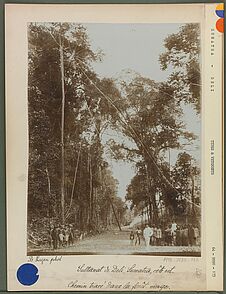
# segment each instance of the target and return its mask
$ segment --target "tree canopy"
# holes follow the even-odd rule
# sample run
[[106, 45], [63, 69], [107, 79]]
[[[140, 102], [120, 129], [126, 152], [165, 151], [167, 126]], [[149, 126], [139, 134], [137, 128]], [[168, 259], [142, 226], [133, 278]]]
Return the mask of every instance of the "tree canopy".
[[192, 23], [181, 26], [181, 27], [178, 33], [172, 34], [167, 37], [164, 44], [166, 51], [160, 55], [160, 58], [159, 58], [162, 69], [165, 70], [170, 66], [174, 69], [167, 82], [173, 87], [175, 96], [179, 102], [184, 101], [185, 103], [192, 104], [198, 113], [200, 113], [201, 107], [201, 80], [200, 57], [200, 28], [199, 24], [195, 23]]
[[[195, 177], [199, 177], [200, 173], [191, 155], [184, 152], [180, 153], [174, 167], [171, 167], [167, 160], [169, 150], [183, 150], [183, 146], [194, 141], [195, 135], [187, 130], [183, 120], [183, 110], [181, 102], [193, 105], [197, 112], [200, 113], [200, 61], [199, 28], [197, 24], [185, 24], [178, 32], [167, 37], [164, 44], [165, 52], [160, 55], [160, 63], [163, 70], [172, 66], [172, 72], [166, 82], [158, 82], [138, 74], [128, 81], [122, 81], [120, 85], [113, 78], [100, 78], [91, 65], [102, 58], [101, 52], [92, 52], [86, 28], [82, 25], [70, 23], [30, 23], [28, 31], [29, 51], [28, 93], [29, 151], [28, 218], [30, 222], [39, 217], [47, 218], [49, 227], [53, 222], [74, 223], [82, 230], [97, 230], [101, 227], [123, 224], [123, 217], [126, 210], [125, 204], [117, 194], [118, 181], [114, 178], [106, 157], [106, 148], [110, 151], [111, 156], [116, 160], [127, 160], [134, 164], [136, 172], [127, 189], [126, 199], [131, 201], [133, 206], [148, 207], [150, 220], [157, 222], [160, 217], [158, 209], [160, 199], [167, 208], [169, 215], [185, 214], [189, 207], [199, 206], [198, 196], [199, 188], [194, 183]], [[115, 131], [125, 139], [120, 142], [112, 138], [106, 143], [102, 137], [106, 130]]]

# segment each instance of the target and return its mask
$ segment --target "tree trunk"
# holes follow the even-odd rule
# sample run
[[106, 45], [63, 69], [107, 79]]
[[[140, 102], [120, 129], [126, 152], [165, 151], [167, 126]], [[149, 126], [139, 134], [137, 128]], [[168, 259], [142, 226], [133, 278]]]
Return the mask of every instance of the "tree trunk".
[[111, 198], [109, 197], [110, 202], [114, 215], [118, 226], [120, 231], [122, 230], [117, 216], [113, 203]]
[[79, 151], [78, 152], [76, 165], [74, 174], [73, 183], [72, 187], [71, 194], [70, 202], [68, 210], [67, 210], [65, 218], [67, 219], [68, 215], [69, 216], [73, 201], [75, 186], [76, 181], [77, 177], [78, 168], [79, 164], [80, 157], [81, 147], [81, 143], [79, 149]]
[[194, 200], [195, 202], [194, 195], [194, 189], [195, 185], [194, 181], [194, 177], [195, 176], [191, 175], [191, 179], [192, 185], [191, 190], [191, 194], [192, 208], [192, 215], [195, 216], [195, 205]]
[[51, 184], [48, 170], [46, 167], [46, 171], [48, 186], [48, 209], [47, 213], [49, 222], [49, 229], [50, 227], [50, 204], [51, 190]]
[[92, 200], [93, 194], [93, 189], [92, 184], [93, 180], [92, 169], [92, 162], [90, 150], [89, 149], [88, 158], [89, 174], [89, 219], [88, 224], [91, 224], [92, 222], [93, 215], [92, 214], [92, 208], [93, 210], [92, 204], [93, 198]]
[[61, 178], [61, 220], [63, 225], [65, 222], [65, 156], [64, 151], [65, 153], [64, 146], [64, 134], [65, 114], [65, 97], [64, 72], [64, 67], [63, 48], [62, 41], [60, 35], [60, 58], [61, 78], [61, 82], [62, 100], [61, 119], [61, 167], [62, 171]]
[[[151, 210], [152, 215], [150, 215], [152, 219], [153, 222], [158, 223], [158, 214], [156, 202], [155, 192], [152, 191], [151, 187], [152, 185], [151, 180], [151, 176], [154, 171], [152, 169], [152, 168], [148, 160], [146, 160], [146, 164], [147, 178], [149, 192], [149, 196], [148, 199]], [[155, 172], [159, 172], [157, 171], [155, 171]], [[155, 176], [156, 178], [156, 175]]]

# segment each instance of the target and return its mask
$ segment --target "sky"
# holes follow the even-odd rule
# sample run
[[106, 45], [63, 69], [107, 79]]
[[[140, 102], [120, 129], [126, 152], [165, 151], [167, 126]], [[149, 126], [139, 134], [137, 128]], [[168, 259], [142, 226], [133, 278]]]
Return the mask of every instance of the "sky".
[[[177, 32], [182, 24], [85, 24], [90, 41], [91, 47], [93, 51], [101, 50], [104, 54], [102, 62], [93, 63], [93, 67], [96, 73], [101, 77], [118, 78], [122, 76], [125, 71], [129, 70], [133, 71], [158, 82], [166, 80], [171, 70], [165, 71], [160, 70], [159, 56], [164, 50], [164, 39], [169, 35]], [[126, 194], [126, 188], [132, 178], [135, 174], [132, 164], [123, 162], [117, 162], [108, 157], [107, 159], [112, 169], [114, 177], [119, 181], [118, 194], [120, 197], [124, 198]], [[190, 106], [184, 107], [184, 121], [188, 131], [194, 132], [199, 138], [201, 127], [200, 120]], [[189, 146], [189, 151], [200, 163], [200, 149], [197, 150], [195, 147], [200, 145], [200, 141], [196, 140], [193, 146]], [[179, 151], [171, 150], [171, 163], [174, 164]], [[107, 135], [104, 140], [109, 139], [109, 135]]]

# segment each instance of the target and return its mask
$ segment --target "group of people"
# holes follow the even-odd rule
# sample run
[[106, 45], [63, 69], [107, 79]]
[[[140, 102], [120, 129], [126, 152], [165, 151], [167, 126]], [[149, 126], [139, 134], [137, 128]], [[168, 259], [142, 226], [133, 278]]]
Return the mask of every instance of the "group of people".
[[52, 228], [51, 228], [50, 232], [49, 247], [55, 249], [66, 247], [73, 245], [76, 240], [85, 238], [84, 237], [85, 233], [82, 233], [77, 230], [74, 230], [72, 225], [67, 225], [63, 226], [57, 225]]
[[134, 230], [130, 231], [130, 235], [129, 237], [131, 245], [140, 245], [142, 237], [144, 239], [146, 247], [153, 246], [195, 246], [199, 245], [200, 239], [200, 233], [198, 227], [191, 225], [192, 224], [187, 225], [183, 225], [179, 226], [174, 222], [168, 225], [168, 227], [164, 229], [163, 227], [154, 225], [150, 227], [148, 223], [143, 230], [139, 227]]

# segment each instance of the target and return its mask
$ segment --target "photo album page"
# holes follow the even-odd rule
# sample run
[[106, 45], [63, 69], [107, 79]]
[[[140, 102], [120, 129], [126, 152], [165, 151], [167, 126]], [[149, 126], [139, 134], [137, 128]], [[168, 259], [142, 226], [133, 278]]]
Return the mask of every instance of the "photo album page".
[[5, 4], [6, 135], [7, 209], [7, 281], [8, 291], [223, 291], [223, 49], [224, 7], [221, 3], [201, 4]]

